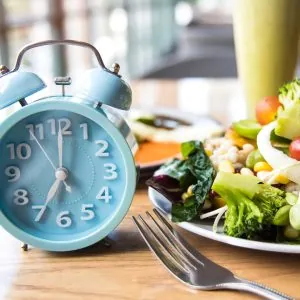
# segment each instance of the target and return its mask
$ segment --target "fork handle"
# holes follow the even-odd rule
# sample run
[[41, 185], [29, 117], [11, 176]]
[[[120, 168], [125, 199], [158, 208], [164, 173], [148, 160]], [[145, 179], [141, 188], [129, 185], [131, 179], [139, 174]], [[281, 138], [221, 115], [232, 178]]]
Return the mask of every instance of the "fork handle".
[[236, 277], [235, 277], [237, 281], [233, 282], [224, 283], [224, 285], [222, 285], [228, 289], [246, 291], [259, 295], [267, 299], [274, 300], [291, 300], [295, 299], [276, 290], [261, 284]]

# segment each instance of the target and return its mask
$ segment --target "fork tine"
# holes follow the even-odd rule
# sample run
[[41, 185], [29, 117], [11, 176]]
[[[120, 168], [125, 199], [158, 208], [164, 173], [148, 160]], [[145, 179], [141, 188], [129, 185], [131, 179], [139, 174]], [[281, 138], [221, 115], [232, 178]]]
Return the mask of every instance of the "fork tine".
[[153, 210], [155, 214], [165, 226], [178, 247], [182, 251], [203, 266], [204, 266], [205, 263], [208, 263], [216, 265], [215, 263], [203, 255], [191, 246], [177, 231], [173, 228], [169, 222], [164, 216], [162, 212], [158, 209], [154, 208]]
[[146, 212], [147, 216], [151, 219], [157, 228], [161, 233], [167, 241], [170, 244], [188, 260], [193, 259], [193, 262], [198, 263], [200, 263], [203, 267], [203, 263], [199, 261], [193, 256], [183, 247], [181, 245], [176, 238], [172, 235], [168, 234], [165, 230], [153, 217], [147, 210]]
[[159, 249], [159, 245], [156, 241], [152, 239], [148, 233], [144, 229], [139, 222], [133, 215], [132, 217], [133, 221], [137, 227], [139, 232], [150, 249], [156, 256], [173, 275], [181, 280], [183, 280], [183, 276], [179, 276], [180, 272], [182, 272], [186, 275], [189, 271], [187, 270], [174, 259], [170, 254], [166, 255], [163, 251]]
[[[178, 256], [181, 260], [191, 268], [195, 269], [194, 270], [198, 269], [189, 261], [189, 258], [184, 255], [176, 245], [168, 236], [162, 228], [152, 216], [148, 211], [146, 211], [146, 215], [152, 220], [156, 227], [160, 235], [169, 246], [171, 249], [167, 250], [171, 253], [171, 256], [173, 253]], [[155, 233], [149, 226], [149, 230], [155, 235]], [[157, 237], [163, 245], [164, 244], [165, 244], [158, 236]]]
[[178, 263], [182, 265], [186, 265], [191, 268], [196, 269], [183, 255], [179, 252], [178, 251], [172, 244], [168, 243], [168, 241], [169, 240], [165, 239], [169, 247], [170, 245], [172, 249], [170, 249], [154, 231], [147, 223], [142, 217], [141, 215], [138, 215], [139, 218], [142, 222], [145, 227], [150, 231], [154, 238], [160, 246], [172, 256]]

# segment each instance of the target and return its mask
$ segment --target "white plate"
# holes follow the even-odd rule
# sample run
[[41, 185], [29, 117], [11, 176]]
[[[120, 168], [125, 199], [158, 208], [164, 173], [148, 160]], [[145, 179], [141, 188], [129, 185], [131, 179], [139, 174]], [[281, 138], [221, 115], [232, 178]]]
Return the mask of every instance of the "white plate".
[[[293, 253], [300, 254], [300, 245], [294, 245], [284, 244], [265, 242], [254, 241], [242, 239], [231, 237], [221, 233], [214, 233], [212, 230], [212, 220], [200, 220], [198, 221], [177, 223], [178, 226], [183, 228], [189, 231], [204, 237], [227, 244], [229, 244], [234, 246], [257, 250], [268, 251], [283, 253]], [[171, 206], [170, 202], [162, 195], [156, 191], [152, 188], [149, 188], [148, 192], [149, 198], [153, 205], [161, 209], [164, 213], [169, 215]]]

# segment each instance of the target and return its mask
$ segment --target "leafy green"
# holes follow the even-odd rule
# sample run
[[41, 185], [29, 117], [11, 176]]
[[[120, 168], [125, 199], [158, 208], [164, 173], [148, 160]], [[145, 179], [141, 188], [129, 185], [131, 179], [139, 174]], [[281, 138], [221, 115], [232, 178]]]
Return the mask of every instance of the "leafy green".
[[187, 158], [192, 154], [198, 150], [196, 149], [200, 149], [199, 148], [198, 144], [193, 141], [189, 141], [189, 142], [182, 143], [181, 146], [181, 153], [183, 158]]
[[179, 126], [182, 125], [187, 126], [191, 125], [191, 123], [187, 121], [164, 115], [159, 115], [157, 114], [153, 115], [149, 114], [151, 115], [144, 115], [139, 117], [135, 119], [132, 120], [155, 128], [162, 128], [168, 130], [173, 130]]
[[220, 195], [226, 202], [228, 208], [224, 225], [224, 231], [231, 236], [249, 239], [256, 239], [263, 236], [266, 231], [271, 231], [273, 223], [273, 220], [278, 210], [283, 206], [287, 204], [286, 199], [286, 193], [279, 189], [266, 184], [261, 183], [257, 177], [244, 175], [219, 172], [213, 184], [212, 189]]
[[198, 214], [199, 210], [199, 205], [197, 201], [195, 196], [193, 195], [188, 198], [182, 203], [181, 204], [177, 203], [173, 204], [172, 207], [172, 221], [177, 222], [187, 221], [191, 220]]
[[282, 86], [279, 91], [279, 100], [283, 106], [283, 109], [278, 111], [277, 125], [275, 129], [276, 136], [277, 135], [291, 140], [300, 135], [300, 79], [296, 79]]
[[271, 133], [270, 138], [272, 145], [272, 146], [278, 150], [279, 150], [288, 155], [289, 155], [289, 148], [291, 141], [291, 140], [281, 137], [277, 135], [276, 134], [274, 129]]
[[156, 190], [161, 194], [166, 197], [169, 201], [173, 203], [182, 202], [182, 200], [181, 196], [183, 192], [179, 182], [178, 180], [167, 175], [156, 175], [158, 176], [153, 176], [145, 182], [149, 186], [150, 186]]
[[160, 168], [157, 172], [158, 174], [162, 175], [167, 175], [179, 181], [180, 188], [184, 191], [195, 181], [195, 179], [188, 168], [187, 168], [184, 160], [181, 160], [177, 158], [175, 158], [166, 163], [162, 166]]
[[291, 140], [285, 138], [280, 136], [276, 135], [275, 130], [272, 130], [270, 137], [271, 143], [272, 141], [273, 146], [276, 146], [276, 144], [280, 145], [289, 146], [289, 145], [291, 142]]
[[154, 127], [155, 125], [155, 116], [151, 115], [147, 116], [143, 116], [136, 119], [134, 120], [137, 122], [143, 123], [143, 124]]
[[[174, 159], [165, 164], [158, 170], [157, 174], [167, 176], [177, 180], [178, 184], [182, 193], [186, 192], [189, 186], [192, 186], [192, 194], [184, 202], [181, 198], [180, 201], [174, 201], [172, 195], [163, 194], [172, 202], [172, 220], [176, 222], [189, 221], [195, 218], [198, 214], [203, 205], [212, 185], [215, 174], [215, 171], [210, 160], [205, 152], [202, 142], [198, 141], [191, 141], [181, 144], [181, 150], [183, 159]], [[162, 187], [157, 186], [158, 181], [154, 178], [157, 176], [147, 181], [147, 184], [152, 187], [161, 192]], [[152, 183], [156, 180], [156, 186]], [[161, 182], [162, 186], [165, 183]]]

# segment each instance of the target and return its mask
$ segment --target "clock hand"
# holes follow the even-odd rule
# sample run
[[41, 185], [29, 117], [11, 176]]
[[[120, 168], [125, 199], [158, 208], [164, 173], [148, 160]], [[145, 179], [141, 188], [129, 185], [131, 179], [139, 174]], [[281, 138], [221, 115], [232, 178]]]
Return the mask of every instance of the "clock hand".
[[47, 195], [47, 197], [43, 206], [40, 212], [39, 213], [39, 220], [42, 217], [46, 209], [48, 204], [54, 197], [58, 189], [61, 182], [61, 180], [57, 178], [51, 187]]
[[[59, 168], [63, 168], [63, 137], [61, 129], [61, 124], [59, 123], [58, 140], [58, 148], [59, 164]], [[70, 193], [71, 192], [71, 188], [68, 184], [67, 186], [65, 179], [63, 182], [65, 186], [67, 191]]]
[[63, 183], [67, 192], [71, 193], [72, 191], [72, 190], [71, 186], [67, 184], [65, 180], [64, 179]]
[[59, 164], [59, 168], [62, 168], [63, 166], [63, 138], [61, 129], [61, 125], [59, 123], [58, 139], [58, 150]]
[[47, 159], [50, 163], [55, 171], [56, 171], [56, 168], [53, 162], [48, 155], [43, 147], [35, 136], [31, 130], [29, 131], [32, 137], [36, 142], [41, 150], [44, 154]]
[[[47, 159], [50, 163], [53, 169], [56, 171], [57, 169], [47, 153], [44, 148], [40, 143], [36, 137], [33, 133], [32, 131], [29, 131], [32, 137], [36, 142], [41, 150], [44, 154]], [[71, 191], [71, 186], [68, 185], [64, 179], [63, 183], [66, 189], [66, 191], [70, 193]]]

